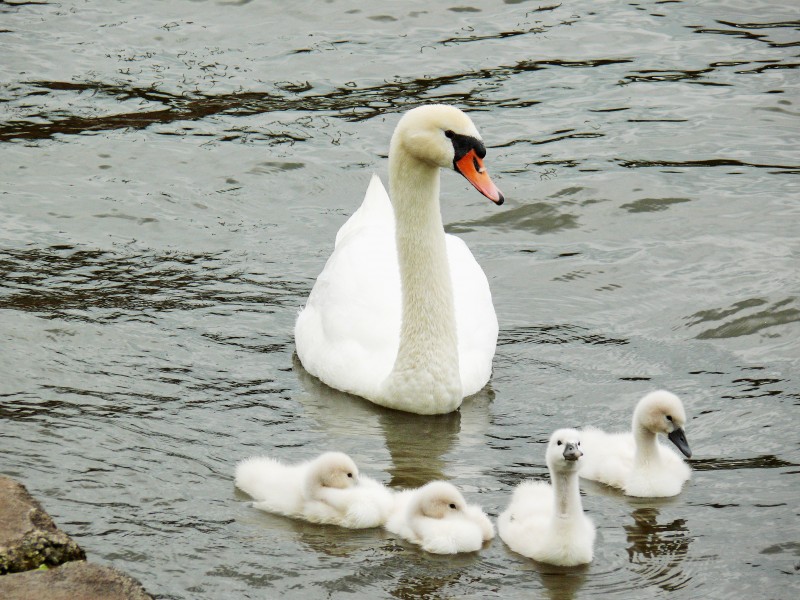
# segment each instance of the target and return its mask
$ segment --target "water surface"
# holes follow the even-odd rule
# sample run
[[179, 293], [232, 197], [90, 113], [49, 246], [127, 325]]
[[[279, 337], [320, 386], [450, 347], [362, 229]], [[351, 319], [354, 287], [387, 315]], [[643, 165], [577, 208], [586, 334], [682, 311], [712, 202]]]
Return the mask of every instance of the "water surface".
[[[128, 570], [159, 598], [669, 598], [794, 597], [800, 565], [798, 416], [800, 349], [798, 157], [799, 13], [787, 2], [507, 2], [429, 3], [154, 1], [117, 2], [0, 2], [0, 379], [0, 473], [21, 479], [95, 561]], [[359, 204], [372, 172], [386, 176], [388, 139], [402, 111], [434, 100], [468, 110], [488, 143], [487, 164], [508, 202], [496, 208], [452, 173], [442, 174], [443, 208], [447, 230], [464, 238], [489, 277], [501, 329], [492, 382], [454, 414], [432, 418], [394, 413], [330, 390], [309, 377], [293, 358], [292, 323], [332, 247], [336, 231]], [[367, 473], [397, 488], [446, 477], [496, 517], [521, 479], [545, 479], [544, 448], [552, 429], [569, 426], [627, 427], [635, 400], [659, 386], [680, 394], [687, 406], [694, 478], [674, 500], [634, 500], [592, 483], [582, 485], [584, 507], [598, 526], [595, 561], [586, 568], [561, 569], [529, 562], [496, 539], [479, 554], [435, 558], [378, 530], [351, 532], [260, 514], [231, 485], [235, 462], [258, 452], [296, 461], [332, 448], [349, 452]]]

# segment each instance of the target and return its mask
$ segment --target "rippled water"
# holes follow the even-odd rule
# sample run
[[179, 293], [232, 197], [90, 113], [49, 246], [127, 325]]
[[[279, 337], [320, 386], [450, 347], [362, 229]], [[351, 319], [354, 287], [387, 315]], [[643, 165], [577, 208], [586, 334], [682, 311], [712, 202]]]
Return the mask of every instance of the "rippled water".
[[[0, 1], [0, 417], [0, 472], [23, 480], [94, 560], [128, 570], [159, 598], [519, 598], [794, 597], [800, 568], [798, 411], [800, 350], [798, 155], [800, 20], [790, 2], [489, 2], [446, 3], [414, 2], [30, 2]], [[471, 112], [489, 147], [488, 164], [508, 201], [493, 207], [453, 174], [443, 174], [444, 216], [448, 230], [463, 236], [490, 279], [501, 330], [491, 385], [453, 415], [431, 418], [392, 413], [320, 386], [293, 361], [292, 324], [345, 219], [358, 206], [372, 170], [385, 176], [388, 139], [401, 111], [430, 100], [453, 103]], [[624, 429], [639, 395], [664, 386], [685, 398], [694, 477], [679, 498], [633, 501], [592, 483], [583, 484], [584, 506], [599, 527], [595, 561], [583, 569], [557, 569], [523, 559], [497, 540], [477, 555], [435, 558], [380, 531], [354, 532], [305, 524], [256, 512], [231, 484], [235, 462], [257, 452], [297, 460], [334, 447], [352, 454], [364, 471], [398, 488], [447, 477], [495, 516], [504, 508], [517, 481], [545, 477], [544, 446], [553, 428], [588, 424]]]

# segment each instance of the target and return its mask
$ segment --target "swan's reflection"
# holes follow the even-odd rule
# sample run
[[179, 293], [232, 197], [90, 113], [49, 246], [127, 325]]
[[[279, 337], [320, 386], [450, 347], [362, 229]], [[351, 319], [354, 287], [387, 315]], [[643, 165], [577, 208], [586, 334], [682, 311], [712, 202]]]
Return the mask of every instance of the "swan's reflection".
[[641, 566], [642, 575], [666, 591], [671, 591], [685, 586], [690, 576], [682, 572], [681, 567], [688, 554], [691, 538], [685, 519], [678, 519], [660, 525], [657, 521], [659, 509], [651, 506], [637, 508], [632, 513], [634, 524], [624, 526], [629, 544], [627, 551], [630, 564]]
[[[333, 437], [345, 440], [347, 445], [357, 440], [360, 446], [369, 441], [373, 453], [377, 444], [385, 445], [391, 457], [389, 485], [394, 488], [417, 487], [435, 479], [448, 479], [445, 456], [460, 446], [484, 442], [483, 434], [488, 428], [489, 413], [488, 406], [494, 394], [488, 387], [465, 401], [460, 410], [444, 415], [419, 415], [388, 409], [329, 387], [308, 373], [294, 355], [293, 369], [305, 392], [299, 399], [311, 418]], [[375, 471], [368, 465], [362, 465], [365, 472]]]
[[540, 571], [540, 578], [547, 591], [548, 598], [552, 600], [572, 600], [582, 588], [586, 580], [586, 575], [589, 570], [589, 565], [584, 565], [573, 567], [558, 567], [551, 565], [543, 565]]
[[632, 513], [634, 524], [623, 526], [627, 533], [627, 539], [630, 545], [627, 549], [630, 563], [641, 563], [654, 557], [667, 556], [679, 559], [687, 555], [690, 542], [689, 532], [684, 519], [677, 519], [667, 524], [658, 524], [657, 519], [659, 512], [658, 508], [652, 507], [636, 508]]

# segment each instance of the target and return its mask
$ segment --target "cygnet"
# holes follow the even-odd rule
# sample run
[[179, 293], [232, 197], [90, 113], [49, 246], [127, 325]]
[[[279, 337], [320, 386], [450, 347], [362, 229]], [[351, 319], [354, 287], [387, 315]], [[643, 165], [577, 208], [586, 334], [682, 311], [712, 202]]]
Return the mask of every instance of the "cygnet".
[[581, 448], [581, 434], [573, 429], [560, 429], [553, 433], [548, 444], [546, 459], [552, 485], [543, 482], [527, 481], [518, 485], [514, 492], [509, 506], [498, 518], [498, 532], [501, 539], [514, 551], [540, 562], [563, 566], [573, 566], [592, 562], [596, 527], [584, 513], [580, 496], [578, 473], [579, 461], [583, 455]]
[[392, 492], [378, 482], [360, 473], [354, 461], [346, 454], [339, 452], [327, 452], [310, 461], [289, 465], [268, 457], [255, 457], [244, 460], [236, 466], [235, 485], [254, 499], [253, 507], [261, 510], [318, 523], [332, 524], [350, 528], [369, 528], [383, 525], [393, 505]]
[[686, 416], [682, 402], [676, 395], [666, 391], [660, 390], [649, 393], [638, 402], [633, 415], [632, 431], [624, 433], [609, 433], [590, 427], [582, 431], [582, 441], [586, 456], [581, 467], [580, 476], [622, 489], [626, 495], [638, 497], [669, 497], [679, 494], [683, 485], [691, 476], [691, 469], [676, 452], [658, 442], [658, 434], [664, 434], [688, 459], [692, 455], [684, 430]]
[[418, 545], [428, 552], [439, 554], [453, 554], [463, 552], [474, 552], [480, 550], [484, 542], [494, 537], [494, 528], [490, 520], [479, 506], [468, 504], [459, 490], [452, 484], [442, 481], [435, 481], [413, 490], [407, 490], [396, 493], [394, 506], [385, 526], [387, 530], [400, 536], [410, 542]]

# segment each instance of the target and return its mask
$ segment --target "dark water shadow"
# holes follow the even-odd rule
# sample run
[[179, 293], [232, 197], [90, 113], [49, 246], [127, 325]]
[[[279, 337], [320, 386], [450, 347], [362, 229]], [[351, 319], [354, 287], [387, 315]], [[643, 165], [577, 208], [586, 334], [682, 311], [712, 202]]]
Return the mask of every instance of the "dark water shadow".
[[[594, 68], [630, 62], [626, 57], [580, 61], [559, 60], [521, 61], [514, 64], [447, 74], [436, 77], [408, 78], [385, 82], [377, 86], [356, 87], [342, 86], [329, 93], [313, 93], [313, 87], [307, 82], [288, 82], [275, 84], [275, 91], [249, 91], [213, 95], [189, 92], [172, 93], [153, 87], [139, 87], [99, 82], [32, 81], [26, 84], [34, 89], [26, 95], [43, 95], [53, 92], [94, 95], [122, 100], [137, 99], [158, 105], [156, 109], [106, 115], [64, 115], [65, 111], [53, 111], [53, 115], [41, 115], [46, 119], [18, 120], [0, 125], [0, 141], [51, 139], [58, 135], [81, 135], [121, 129], [137, 130], [160, 124], [164, 125], [181, 121], [198, 121], [219, 115], [246, 116], [297, 111], [310, 114], [325, 114], [350, 121], [366, 120], [388, 113], [398, 113], [432, 101], [455, 104], [463, 108], [476, 110], [494, 108], [498, 102], [473, 93], [448, 90], [457, 84], [471, 82], [477, 85], [489, 80], [501, 80], [519, 74], [551, 68]], [[305, 141], [304, 137], [286, 140], [284, 135], [265, 136], [270, 142]], [[506, 106], [520, 105], [515, 100], [506, 100]], [[526, 101], [521, 105], [529, 106], [532, 102]]]
[[537, 234], [552, 233], [568, 229], [579, 228], [578, 215], [561, 212], [550, 204], [535, 202], [524, 204], [515, 208], [492, 214], [486, 218], [449, 224], [446, 228], [447, 233], [456, 234], [470, 232], [476, 229], [494, 228], [500, 231], [525, 231]]
[[[704, 323], [721, 322], [718, 326], [705, 329], [696, 335], [695, 339], [719, 339], [732, 338], [756, 334], [768, 328], [786, 325], [800, 321], [800, 310], [797, 306], [797, 298], [789, 297], [771, 304], [763, 298], [751, 298], [737, 302], [727, 307], [715, 308], [699, 311], [685, 318], [688, 322], [688, 327], [693, 327]], [[757, 308], [761, 310], [752, 311]]]

